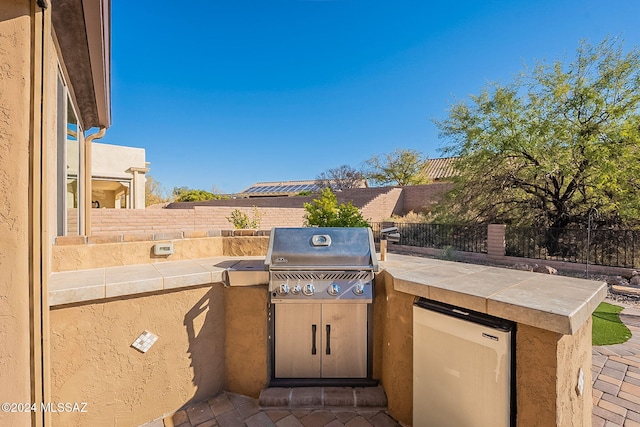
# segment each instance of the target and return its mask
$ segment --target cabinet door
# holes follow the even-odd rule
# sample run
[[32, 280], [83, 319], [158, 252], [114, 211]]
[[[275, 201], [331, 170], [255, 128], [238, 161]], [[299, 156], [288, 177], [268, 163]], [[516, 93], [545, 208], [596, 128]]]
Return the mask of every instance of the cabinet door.
[[367, 304], [341, 304], [323, 304], [322, 309], [322, 331], [323, 337], [322, 360], [322, 378], [366, 378], [367, 374]]
[[275, 378], [319, 378], [321, 373], [320, 366], [322, 354], [321, 311], [321, 304], [275, 304]]

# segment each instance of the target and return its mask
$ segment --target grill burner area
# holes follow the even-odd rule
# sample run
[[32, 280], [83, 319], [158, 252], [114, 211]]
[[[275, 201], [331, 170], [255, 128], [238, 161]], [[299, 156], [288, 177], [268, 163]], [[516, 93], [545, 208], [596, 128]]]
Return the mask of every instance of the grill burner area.
[[300, 301], [313, 302], [353, 302], [357, 300], [364, 303], [372, 303], [372, 287], [373, 273], [369, 271], [313, 272], [294, 272], [271, 272], [272, 295], [271, 293], [271, 303], [283, 303]]

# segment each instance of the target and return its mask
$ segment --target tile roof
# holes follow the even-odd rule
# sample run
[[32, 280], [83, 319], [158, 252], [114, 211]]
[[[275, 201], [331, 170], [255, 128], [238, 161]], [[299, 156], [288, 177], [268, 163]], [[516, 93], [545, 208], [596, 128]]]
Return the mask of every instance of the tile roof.
[[434, 181], [443, 180], [455, 176], [456, 172], [453, 166], [454, 162], [459, 158], [456, 157], [447, 157], [443, 158], [428, 159], [427, 164], [426, 171], [428, 178]]

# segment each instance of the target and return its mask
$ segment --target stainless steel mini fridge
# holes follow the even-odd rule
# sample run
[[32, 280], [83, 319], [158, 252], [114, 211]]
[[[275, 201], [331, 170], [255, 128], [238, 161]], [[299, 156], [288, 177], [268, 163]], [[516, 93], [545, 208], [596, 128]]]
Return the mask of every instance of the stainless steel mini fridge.
[[492, 427], [515, 426], [515, 410], [514, 363], [515, 323], [438, 302], [421, 299], [413, 306], [413, 427]]

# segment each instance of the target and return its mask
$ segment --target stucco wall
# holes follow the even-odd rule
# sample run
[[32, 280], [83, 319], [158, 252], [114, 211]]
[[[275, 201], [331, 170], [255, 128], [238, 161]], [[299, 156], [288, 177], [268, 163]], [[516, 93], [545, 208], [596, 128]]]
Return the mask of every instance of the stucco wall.
[[[28, 228], [29, 210], [28, 190], [29, 186], [29, 152], [30, 112], [31, 22], [30, 11], [32, 2], [24, 0], [13, 0], [2, 4], [0, 8], [0, 273], [0, 393], [0, 402], [27, 402], [31, 401], [30, 390], [29, 261], [29, 232]], [[0, 425], [28, 425], [31, 415], [27, 413], [16, 414], [0, 412]]]
[[[563, 336], [558, 343], [557, 361], [558, 367], [556, 388], [557, 396], [558, 417], [555, 424], [561, 426], [565, 425], [590, 427], [592, 422], [592, 366], [592, 318], [590, 318], [576, 334]], [[579, 396], [577, 390], [578, 376], [580, 368], [583, 372], [585, 385], [583, 394]]]
[[[519, 427], [576, 426], [591, 427], [592, 388], [591, 357], [591, 319], [589, 319], [575, 335], [563, 335], [521, 324], [517, 324], [516, 341], [516, 367], [517, 423]], [[376, 275], [374, 310], [374, 377], [379, 379], [387, 394], [390, 415], [406, 425], [412, 425], [413, 397], [412, 389], [413, 363], [413, 322], [412, 305], [416, 297], [393, 290], [393, 279], [385, 272]], [[578, 396], [576, 388], [580, 368], [584, 375], [584, 395]]]
[[225, 390], [257, 398], [261, 390], [267, 386], [268, 380], [267, 356], [268, 350], [267, 316], [268, 291], [266, 286], [225, 288], [226, 338], [225, 352], [226, 356], [226, 369]]
[[[135, 426], [157, 418], [191, 403], [211, 397], [221, 390], [224, 382], [225, 328], [223, 284], [215, 284], [199, 288], [81, 305], [56, 308], [51, 311], [51, 341], [53, 402], [86, 402], [87, 413], [61, 413], [53, 415], [53, 426], [81, 425], [120, 425]], [[145, 329], [159, 336], [158, 340], [146, 354], [131, 347], [132, 343]]]
[[[55, 245], [52, 249], [52, 272], [68, 271], [116, 266], [141, 264], [223, 256], [257, 256], [266, 255], [269, 236], [248, 236], [246, 237], [208, 237], [165, 240], [147, 240], [131, 242], [60, 245]], [[171, 240], [174, 245], [174, 254], [167, 256], [154, 256], [153, 251], [153, 245]]]
[[174, 243], [174, 254], [167, 256], [154, 256], [153, 251], [154, 245], [169, 240], [131, 242], [72, 245], [57, 245], [53, 247], [52, 264], [52, 271], [67, 271], [115, 266], [140, 264], [222, 256], [223, 250], [222, 237], [214, 237], [210, 238], [170, 240]]
[[555, 392], [557, 360], [555, 351], [546, 351], [547, 348], [555, 349], [560, 338], [560, 334], [524, 325], [518, 325], [516, 345], [516, 366], [517, 408], [518, 426], [554, 426], [556, 419], [556, 399]]
[[92, 176], [96, 177], [111, 178], [118, 178], [131, 179], [133, 174], [126, 172], [130, 167], [141, 168], [145, 168], [145, 148], [140, 148], [128, 147], [94, 142], [92, 145]]
[[394, 291], [393, 286], [393, 279], [388, 273], [384, 272], [377, 275], [375, 281], [374, 322], [374, 344], [373, 353], [374, 369], [373, 376], [380, 380], [387, 395], [389, 413], [397, 420], [407, 425], [412, 425], [413, 392], [412, 388], [413, 380], [413, 304], [415, 297], [411, 295]]

